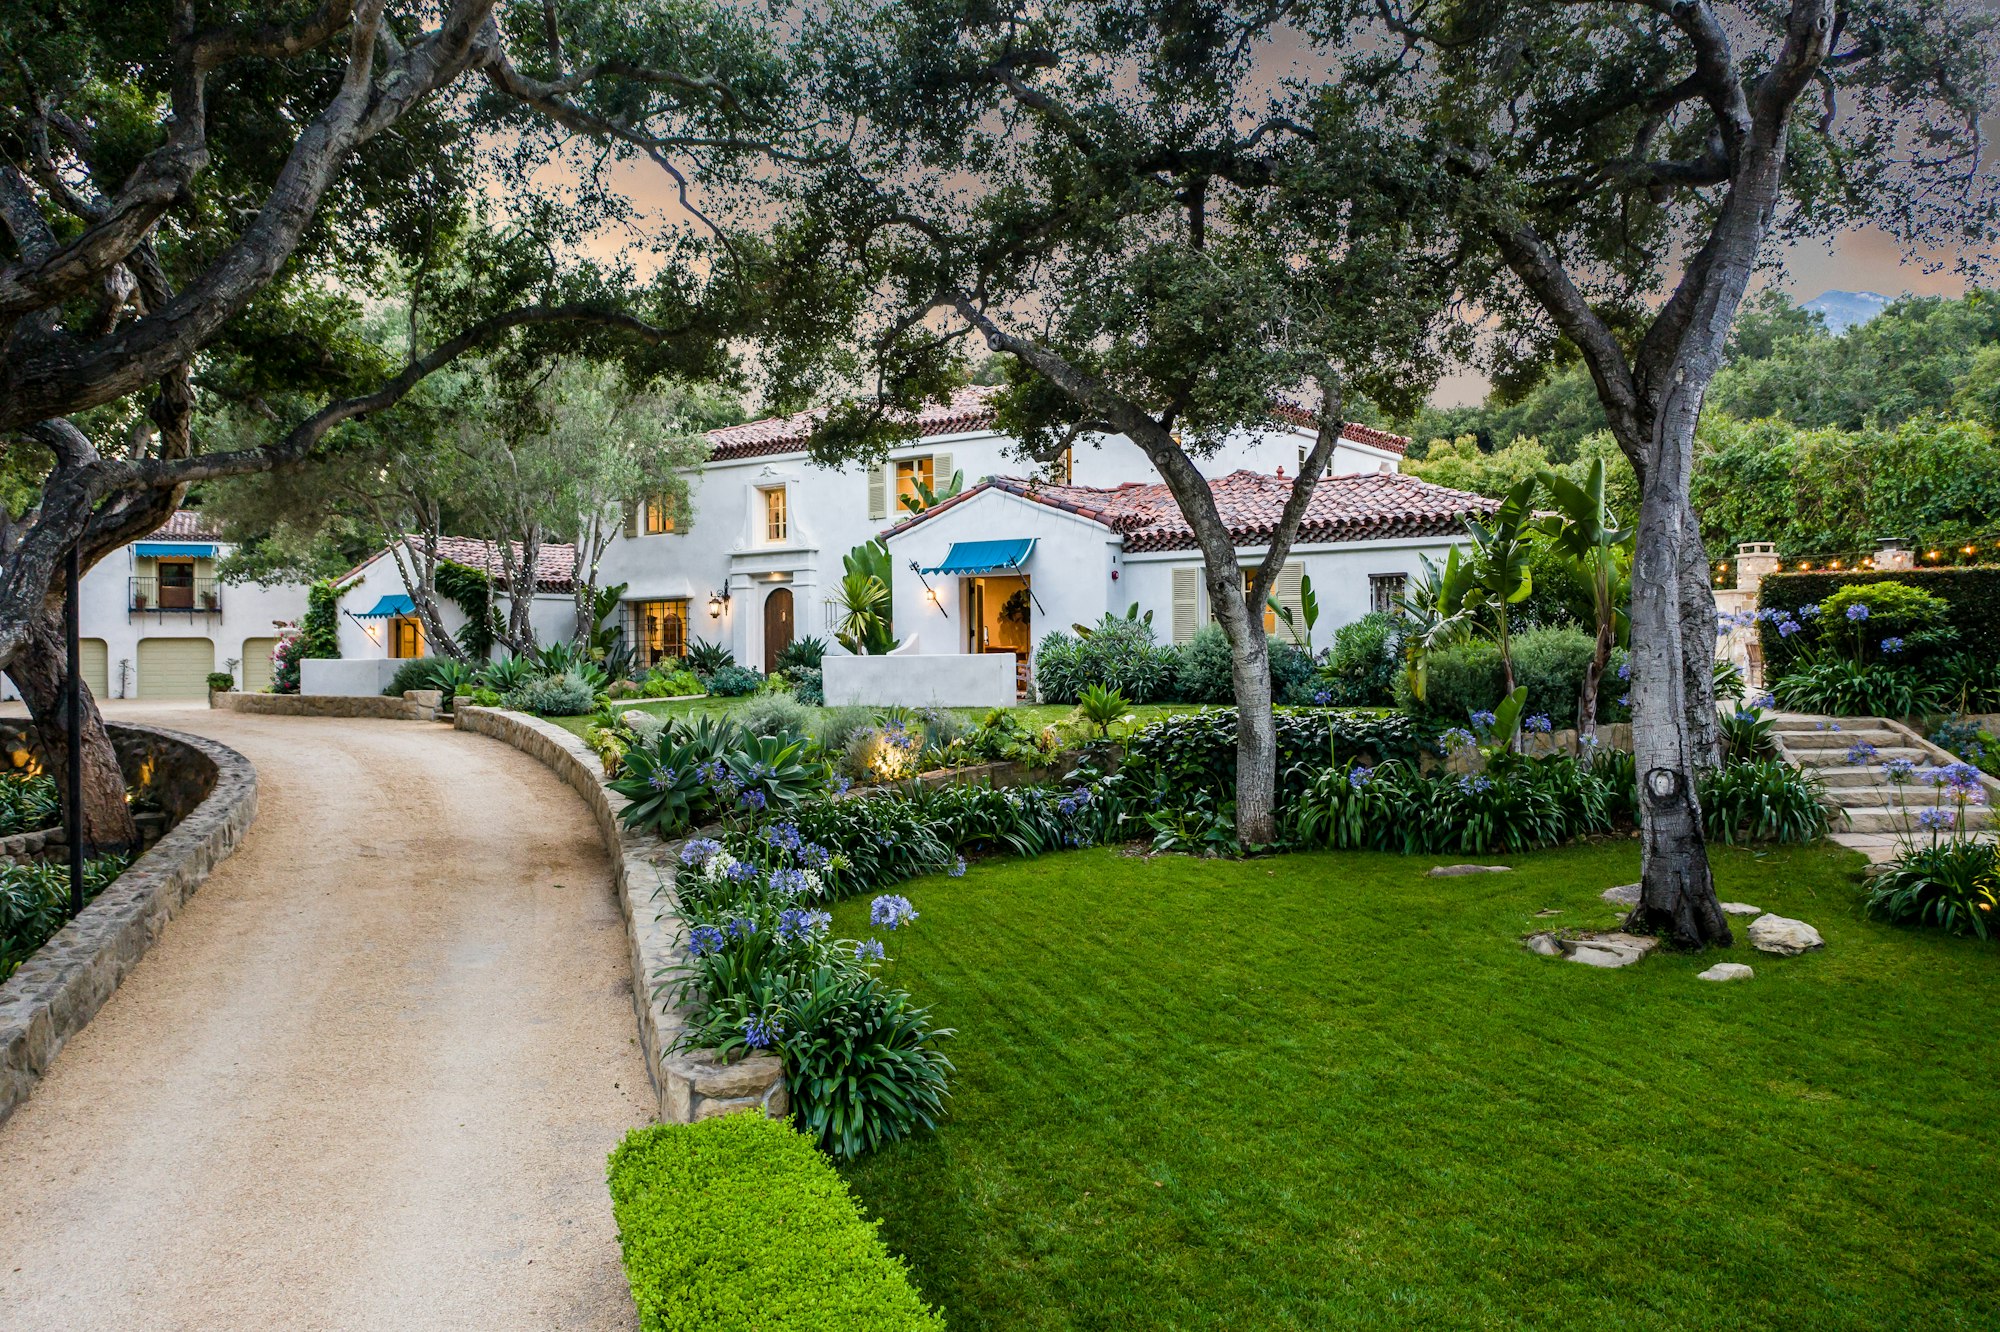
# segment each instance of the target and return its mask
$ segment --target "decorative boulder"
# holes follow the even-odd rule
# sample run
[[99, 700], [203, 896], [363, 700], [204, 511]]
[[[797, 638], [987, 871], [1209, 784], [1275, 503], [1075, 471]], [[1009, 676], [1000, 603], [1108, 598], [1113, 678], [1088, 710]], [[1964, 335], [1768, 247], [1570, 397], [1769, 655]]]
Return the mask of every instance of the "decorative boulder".
[[1601, 894], [1601, 899], [1610, 904], [1627, 908], [1637, 907], [1641, 896], [1641, 885], [1636, 883], [1612, 887]]
[[1512, 872], [1512, 868], [1507, 866], [1489, 865], [1460, 864], [1434, 867], [1427, 872], [1429, 877], [1450, 877], [1488, 873]]
[[1708, 981], [1721, 982], [1750, 979], [1754, 977], [1754, 971], [1750, 966], [1736, 963], [1718, 963], [1697, 975], [1697, 979]]
[[1753, 947], [1764, 952], [1784, 956], [1795, 956], [1807, 951], [1823, 947], [1824, 941], [1816, 929], [1804, 922], [1767, 913], [1753, 921], [1748, 928], [1748, 936]]
[[1755, 916], [1763, 914], [1762, 909], [1758, 907], [1738, 902], [1720, 902], [1720, 908], [1726, 915], [1739, 916]]

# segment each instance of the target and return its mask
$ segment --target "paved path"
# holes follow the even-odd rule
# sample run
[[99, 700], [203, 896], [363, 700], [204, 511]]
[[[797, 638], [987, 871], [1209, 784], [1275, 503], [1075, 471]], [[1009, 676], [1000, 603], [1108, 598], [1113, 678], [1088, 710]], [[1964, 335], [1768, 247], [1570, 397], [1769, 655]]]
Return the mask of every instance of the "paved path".
[[607, 863], [579, 798], [533, 760], [492, 740], [413, 722], [277, 718], [114, 704], [238, 748], [260, 771], [260, 813], [250, 833], [0, 1132], [0, 1329], [397, 1329], [629, 1329], [636, 1320], [619, 1269], [603, 1174], [606, 1154], [651, 1108]]

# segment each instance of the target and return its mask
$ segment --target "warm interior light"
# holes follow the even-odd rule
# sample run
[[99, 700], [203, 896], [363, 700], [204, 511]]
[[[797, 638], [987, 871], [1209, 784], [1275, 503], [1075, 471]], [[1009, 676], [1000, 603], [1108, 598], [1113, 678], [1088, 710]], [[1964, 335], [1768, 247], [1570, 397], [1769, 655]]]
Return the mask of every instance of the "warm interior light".
[[1927, 558], [1934, 561], [1941, 558], [1941, 552], [1938, 550], [1932, 550], [1927, 553]]

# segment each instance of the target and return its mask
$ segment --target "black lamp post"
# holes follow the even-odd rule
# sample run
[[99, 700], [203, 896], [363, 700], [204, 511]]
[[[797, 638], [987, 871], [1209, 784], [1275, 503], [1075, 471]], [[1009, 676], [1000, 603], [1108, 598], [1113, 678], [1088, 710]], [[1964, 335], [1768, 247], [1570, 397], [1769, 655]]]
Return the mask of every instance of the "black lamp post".
[[70, 877], [70, 903], [72, 917], [84, 910], [84, 862], [81, 765], [82, 761], [80, 650], [80, 557], [78, 545], [72, 545], [67, 554], [67, 589], [65, 623], [67, 677], [65, 682], [67, 721], [66, 822]]

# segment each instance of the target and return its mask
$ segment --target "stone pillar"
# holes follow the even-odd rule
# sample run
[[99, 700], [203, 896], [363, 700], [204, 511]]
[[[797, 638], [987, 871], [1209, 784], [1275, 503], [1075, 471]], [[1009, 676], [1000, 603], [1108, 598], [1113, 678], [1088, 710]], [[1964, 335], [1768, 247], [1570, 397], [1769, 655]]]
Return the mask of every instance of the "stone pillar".
[[1775, 544], [1770, 542], [1746, 542], [1739, 545], [1736, 586], [1739, 591], [1756, 594], [1764, 577], [1779, 570], [1780, 562], [1775, 550]]
[[1911, 571], [1914, 567], [1914, 551], [1909, 548], [1905, 539], [1898, 537], [1878, 538], [1878, 547], [1873, 557], [1874, 568], [1881, 571]]

